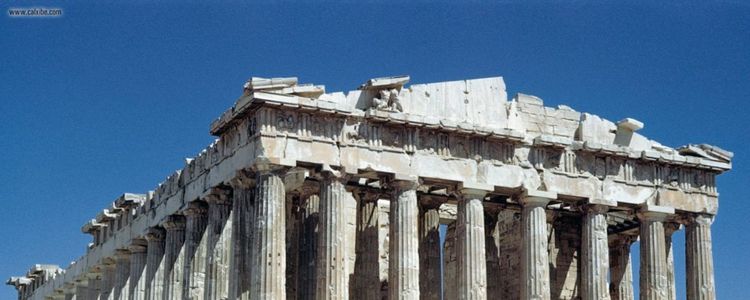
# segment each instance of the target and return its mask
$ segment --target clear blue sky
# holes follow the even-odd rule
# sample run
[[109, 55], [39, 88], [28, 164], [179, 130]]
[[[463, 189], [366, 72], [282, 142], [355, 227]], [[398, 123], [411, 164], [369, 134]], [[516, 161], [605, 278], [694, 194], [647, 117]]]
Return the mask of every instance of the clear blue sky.
[[[370, 77], [409, 74], [415, 83], [504, 75], [509, 93], [524, 92], [542, 97], [548, 105], [564, 104], [614, 120], [630, 116], [646, 123], [642, 133], [669, 146], [706, 142], [737, 152], [732, 171], [719, 177], [720, 213], [713, 226], [717, 289], [720, 299], [746, 299], [750, 253], [747, 231], [748, 141], [750, 86], [750, 5], [717, 0], [709, 4], [668, 4], [601, 5], [578, 1], [559, 6], [543, 2], [494, 4], [280, 4], [183, 4], [171, 1], [124, 6], [96, 1], [85, 5], [79, 2], [49, 3], [38, 1], [34, 5], [63, 8], [65, 15], [59, 18], [9, 18], [6, 8], [31, 6], [29, 2], [3, 2], [0, 20], [0, 225], [0, 274], [3, 278], [25, 272], [32, 263], [55, 263], [63, 266], [83, 254], [90, 237], [80, 233], [80, 226], [123, 192], [146, 192], [212, 141], [207, 125], [234, 102], [248, 76], [298, 76], [301, 81], [327, 85], [328, 91], [351, 90]], [[679, 297], [684, 298], [684, 233], [676, 235]], [[15, 299], [12, 287], [0, 288], [0, 299]]]

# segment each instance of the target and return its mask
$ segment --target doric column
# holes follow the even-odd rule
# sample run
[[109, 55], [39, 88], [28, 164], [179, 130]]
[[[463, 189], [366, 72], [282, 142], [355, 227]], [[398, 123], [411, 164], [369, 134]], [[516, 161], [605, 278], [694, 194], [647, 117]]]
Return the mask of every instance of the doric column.
[[85, 299], [95, 300], [99, 299], [100, 279], [101, 275], [97, 269], [85, 275], [88, 281], [87, 286], [88, 288], [86, 289], [87, 293]]
[[207, 225], [208, 216], [207, 215], [207, 206], [204, 202], [198, 201], [189, 202], [187, 209], [183, 210], [186, 220], [184, 251], [184, 256], [182, 277], [182, 293], [183, 299], [198, 299], [203, 296], [204, 270], [203, 266], [205, 261], [205, 248], [200, 247]]
[[115, 281], [115, 277], [116, 265], [114, 260], [110, 259], [106, 259], [101, 269], [101, 285], [99, 299], [103, 300], [107, 300], [109, 298], [113, 291]]
[[668, 299], [672, 300], [676, 300], [676, 289], [675, 274], [674, 255], [672, 239], [673, 233], [680, 229], [680, 224], [672, 222], [664, 222], [665, 237], [666, 259], [667, 269]]
[[581, 261], [582, 269], [582, 273], [581, 278], [582, 282], [581, 291], [582, 299], [587, 300], [606, 300], [610, 299], [608, 279], [609, 267], [609, 252], [606, 213], [608, 210], [608, 206], [593, 204], [584, 207], [582, 227], [582, 247], [581, 245], [582, 257]]
[[121, 249], [115, 250], [115, 261], [116, 265], [115, 274], [115, 280], [113, 292], [113, 299], [129, 299], [128, 287], [127, 285], [130, 272], [130, 256], [131, 254], [129, 250]]
[[458, 202], [458, 213], [456, 225], [457, 268], [458, 290], [458, 299], [472, 299], [481, 300], [487, 298], [486, 292], [487, 288], [486, 277], [486, 258], [484, 218], [484, 211], [482, 202], [487, 193], [485, 190], [471, 189], [463, 189], [461, 192], [461, 198]]
[[419, 239], [420, 276], [419, 280], [420, 286], [420, 299], [427, 300], [436, 300], [441, 299], [441, 289], [435, 288], [442, 286], [441, 269], [442, 262], [440, 253], [441, 251], [440, 236], [439, 232], [440, 222], [439, 207], [442, 203], [435, 199], [428, 197], [422, 197], [421, 202], [419, 223], [420, 241]]
[[146, 266], [145, 287], [145, 300], [156, 300], [161, 297], [163, 290], [163, 273], [161, 272], [160, 266], [164, 256], [164, 242], [165, 234], [163, 229], [157, 227], [153, 227], [148, 229], [145, 237], [148, 243], [147, 248]]
[[251, 284], [250, 289], [251, 299], [285, 299], [285, 272], [286, 266], [284, 205], [286, 200], [284, 185], [280, 174], [264, 166], [259, 168], [256, 183], [252, 245], [251, 254]]
[[524, 193], [518, 201], [522, 206], [522, 251], [521, 255], [522, 271], [521, 277], [523, 281], [521, 293], [523, 299], [546, 300], [550, 300], [550, 281], [549, 274], [547, 217], [545, 209], [549, 201], [557, 197], [556, 193], [532, 190]]
[[252, 232], [252, 223], [253, 213], [252, 213], [254, 194], [253, 193], [254, 179], [247, 175], [246, 171], [240, 171], [237, 176], [231, 182], [233, 190], [232, 195], [232, 249], [230, 269], [231, 269], [230, 282], [229, 286], [230, 292], [230, 299], [248, 299], [249, 295], [250, 279], [250, 267], [249, 263], [250, 255]]
[[419, 240], [418, 225], [419, 213], [416, 190], [419, 184], [417, 180], [397, 180], [393, 182], [394, 193], [390, 208], [389, 261], [389, 289], [390, 299], [407, 299], [414, 300], [419, 299], [419, 255], [418, 244]]
[[182, 277], [182, 262], [178, 261], [178, 257], [183, 247], [185, 236], [185, 228], [186, 226], [185, 217], [180, 215], [170, 215], [162, 225], [166, 232], [164, 262], [164, 275], [162, 299], [181, 299], [181, 287], [179, 284]]
[[357, 216], [356, 246], [355, 281], [349, 283], [354, 285], [354, 295], [350, 298], [362, 300], [376, 300], [382, 298], [380, 286], [381, 286], [380, 275], [379, 219], [378, 198], [378, 194], [359, 191], [357, 200], [358, 204]]
[[668, 214], [660, 211], [643, 211], [638, 213], [638, 217], [640, 221], [640, 236], [641, 240], [640, 249], [640, 279], [639, 289], [640, 299], [645, 300], [663, 300], [668, 298], [667, 273], [665, 235], [663, 223]]
[[[63, 299], [68, 300], [85, 300], [83, 299], [79, 299], [77, 298], [76, 289], [76, 282], [68, 282], [64, 284], [64, 288], [63, 291], [64, 295]], [[118, 298], [113, 298], [116, 299]]]
[[444, 277], [443, 284], [444, 299], [457, 299], [458, 297], [457, 271], [456, 254], [457, 254], [456, 247], [456, 222], [454, 221], [447, 225], [446, 230], [443, 255], [444, 263], [443, 273]]
[[613, 238], [610, 244], [610, 276], [611, 280], [610, 287], [610, 295], [612, 300], [631, 300], [635, 299], [633, 284], [633, 277], [631, 255], [631, 245], [637, 240], [637, 236], [629, 236], [626, 235]]
[[82, 278], [80, 278], [76, 280], [75, 285], [75, 289], [76, 299], [79, 300], [89, 300], [86, 298], [88, 295], [88, 280], [85, 276]]
[[498, 234], [497, 230], [498, 220], [498, 215], [503, 208], [498, 207], [489, 208], [485, 207], [485, 241], [487, 284], [487, 299], [495, 299], [502, 298], [503, 293], [502, 288], [501, 279], [504, 275], [501, 271], [499, 252]]
[[687, 280], [687, 300], [712, 300], [716, 299], [716, 294], [714, 280], [714, 271], [712, 253], [711, 225], [714, 217], [705, 215], [696, 215], [688, 218], [686, 229], [686, 258]]
[[317, 272], [316, 264], [317, 254], [317, 248], [319, 232], [319, 189], [317, 184], [309, 184], [303, 194], [304, 201], [302, 207], [302, 232], [300, 236], [300, 280], [300, 285], [298, 290], [299, 298], [301, 300], [315, 299], [316, 294]]
[[223, 299], [228, 298], [229, 286], [229, 258], [231, 254], [231, 223], [228, 224], [231, 210], [231, 196], [230, 192], [219, 189], [215, 189], [205, 200], [208, 204], [208, 224], [206, 237], [207, 239], [207, 246], [205, 291], [204, 299]]
[[324, 175], [320, 188], [320, 194], [319, 225], [320, 231], [318, 239], [317, 264], [317, 299], [348, 299], [348, 281], [346, 269], [347, 260], [346, 253], [346, 243], [354, 242], [345, 240], [345, 226], [344, 211], [345, 201], [351, 201], [351, 197], [345, 189], [346, 177], [338, 176], [332, 172], [328, 172]]
[[145, 275], [147, 256], [146, 240], [134, 240], [132, 244], [128, 248], [131, 254], [130, 259], [130, 268], [129, 272], [130, 276], [129, 280], [128, 291], [129, 299], [136, 300], [141, 300], [145, 299]]
[[285, 211], [286, 227], [286, 233], [285, 237], [286, 245], [286, 283], [286, 290], [287, 300], [297, 300], [299, 284], [298, 280], [299, 276], [299, 252], [300, 248], [299, 241], [299, 237], [301, 228], [300, 217], [300, 197], [299, 192], [293, 192], [286, 195]]

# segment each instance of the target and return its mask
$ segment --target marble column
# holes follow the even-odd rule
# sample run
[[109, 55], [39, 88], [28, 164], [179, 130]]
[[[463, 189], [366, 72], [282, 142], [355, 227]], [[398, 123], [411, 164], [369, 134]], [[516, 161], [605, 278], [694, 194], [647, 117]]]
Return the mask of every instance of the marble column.
[[85, 278], [76, 280], [75, 287], [76, 300], [88, 300], [88, 279], [84, 277]]
[[231, 182], [233, 190], [232, 195], [232, 240], [230, 272], [230, 299], [248, 299], [249, 295], [250, 277], [250, 267], [248, 263], [250, 256], [252, 228], [252, 212], [254, 195], [253, 192], [254, 180], [245, 173], [245, 171], [241, 171]]
[[419, 251], [418, 247], [419, 241], [418, 223], [419, 211], [417, 199], [417, 193], [418, 181], [398, 180], [393, 182], [394, 194], [390, 207], [389, 262], [389, 288], [390, 300], [407, 299], [414, 300], [419, 299]]
[[522, 229], [521, 277], [523, 281], [521, 288], [521, 299], [546, 300], [550, 300], [550, 283], [548, 249], [548, 235], [546, 210], [546, 206], [550, 200], [557, 198], [555, 193], [540, 191], [528, 191], [518, 200], [522, 207], [522, 214], [521, 219], [522, 225]]
[[631, 300], [635, 299], [633, 283], [633, 276], [631, 254], [631, 246], [637, 240], [637, 236], [632, 236], [624, 235], [613, 238], [610, 244], [610, 276], [611, 280], [610, 287], [610, 295], [612, 300]]
[[113, 299], [129, 299], [128, 288], [128, 280], [130, 272], [130, 256], [131, 254], [129, 250], [122, 249], [118, 249], [115, 253], [115, 261], [116, 265], [115, 274], [115, 279], [113, 291]]
[[609, 253], [606, 212], [608, 211], [608, 207], [603, 205], [589, 205], [584, 208], [582, 219], [582, 243], [581, 247], [582, 255], [581, 263], [582, 267], [581, 282], [582, 280], [581, 293], [583, 300], [606, 300], [610, 299], [608, 278], [609, 268]]
[[458, 213], [456, 225], [457, 268], [458, 290], [458, 299], [472, 299], [481, 300], [487, 298], [485, 237], [483, 200], [487, 192], [482, 190], [468, 189], [461, 190], [461, 198], [458, 202]]
[[130, 269], [129, 271], [130, 277], [128, 281], [128, 299], [135, 300], [141, 300], [145, 299], [145, 273], [147, 257], [147, 248], [145, 240], [135, 240], [128, 248], [131, 254], [130, 257]]
[[284, 184], [280, 175], [274, 170], [263, 168], [258, 171], [256, 183], [252, 238], [251, 259], [248, 263], [251, 267], [251, 280], [250, 293], [251, 299], [285, 299], [286, 246], [285, 235], [284, 205], [286, 200]]
[[640, 236], [641, 240], [640, 249], [640, 271], [639, 292], [641, 300], [664, 300], [668, 298], [667, 269], [665, 239], [665, 233], [663, 223], [668, 214], [657, 212], [647, 212], [638, 213], [640, 224]]
[[456, 256], [457, 256], [456, 245], [457, 240], [456, 236], [456, 220], [447, 225], [443, 253], [444, 266], [443, 271], [443, 293], [444, 299], [458, 299], [457, 269]]
[[379, 224], [378, 195], [373, 193], [360, 192], [357, 199], [358, 205], [357, 216], [356, 247], [356, 259], [354, 272], [356, 281], [349, 284], [354, 284], [355, 293], [352, 298], [362, 300], [376, 300], [381, 299], [380, 263], [379, 242]]
[[86, 274], [86, 276], [88, 281], [87, 286], [87, 293], [84, 299], [95, 300], [99, 299], [99, 295], [100, 283], [101, 274], [97, 271]]
[[686, 258], [687, 280], [687, 300], [711, 300], [716, 299], [716, 293], [714, 281], [714, 270], [712, 250], [711, 225], [714, 217], [705, 215], [696, 215], [688, 218], [686, 229]]
[[180, 215], [170, 215], [162, 225], [166, 232], [164, 262], [164, 275], [162, 299], [181, 299], [181, 287], [179, 284], [181, 279], [182, 262], [178, 261], [178, 257], [183, 248], [185, 237], [185, 228], [186, 226], [185, 217]]
[[103, 265], [101, 269], [101, 285], [99, 299], [102, 300], [107, 300], [112, 294], [115, 283], [116, 271], [116, 264], [114, 260], [110, 259], [106, 259], [106, 261]]
[[442, 286], [441, 269], [441, 249], [439, 229], [440, 225], [439, 207], [442, 203], [424, 196], [421, 201], [419, 225], [420, 239], [419, 243], [420, 273], [419, 284], [420, 282], [420, 299], [425, 300], [437, 300], [441, 299], [441, 289], [435, 287]]
[[501, 270], [499, 246], [497, 227], [498, 227], [498, 215], [502, 209], [498, 207], [485, 210], [485, 241], [487, 284], [487, 299], [495, 299], [502, 298], [503, 292], [501, 282], [504, 275]]
[[675, 276], [674, 253], [673, 248], [672, 237], [674, 233], [680, 228], [680, 224], [672, 222], [664, 222], [665, 237], [665, 241], [667, 268], [668, 300], [676, 300], [677, 298]]
[[[77, 298], [76, 289], [76, 282], [69, 282], [64, 284], [64, 288], [63, 291], [64, 295], [63, 299], [68, 300], [82, 300], [84, 299], [79, 299]], [[116, 299], [118, 298], [114, 298], [112, 299]]]
[[300, 285], [298, 291], [299, 294], [298, 299], [305, 300], [315, 299], [316, 294], [317, 270], [316, 265], [317, 248], [319, 232], [319, 200], [318, 189], [316, 188], [303, 196], [305, 199], [302, 208], [302, 230], [300, 246]]
[[230, 217], [231, 207], [231, 195], [228, 191], [216, 189], [205, 200], [208, 204], [208, 226], [206, 230], [207, 247], [206, 268], [206, 277], [204, 291], [205, 294], [204, 299], [224, 299], [228, 298], [229, 286], [229, 260], [231, 253], [231, 223], [227, 223]]
[[286, 242], [285, 250], [287, 255], [286, 262], [286, 292], [287, 300], [297, 300], [299, 285], [299, 252], [300, 248], [299, 241], [299, 237], [301, 228], [300, 215], [300, 194], [297, 190], [297, 192], [286, 194], [285, 212], [286, 226], [286, 234], [285, 238]]
[[328, 173], [324, 177], [320, 187], [319, 227], [320, 231], [318, 239], [317, 262], [317, 284], [316, 299], [348, 299], [348, 281], [346, 269], [347, 260], [346, 253], [346, 243], [353, 242], [345, 240], [345, 220], [343, 215], [345, 202], [352, 199], [345, 187], [347, 178]]
[[182, 279], [182, 287], [181, 285], [183, 299], [200, 299], [203, 295], [204, 272], [203, 265], [205, 261], [205, 249], [201, 249], [200, 245], [206, 230], [208, 217], [207, 214], [207, 206], [204, 202], [198, 201], [189, 202], [187, 209], [183, 210], [186, 220], [185, 238], [184, 249]]
[[164, 243], [165, 233], [163, 229], [156, 227], [152, 227], [148, 229], [145, 237], [148, 243], [147, 248], [145, 284], [145, 300], [156, 300], [161, 297], [163, 290], [163, 269], [160, 268], [164, 255], [164, 251], [165, 247]]

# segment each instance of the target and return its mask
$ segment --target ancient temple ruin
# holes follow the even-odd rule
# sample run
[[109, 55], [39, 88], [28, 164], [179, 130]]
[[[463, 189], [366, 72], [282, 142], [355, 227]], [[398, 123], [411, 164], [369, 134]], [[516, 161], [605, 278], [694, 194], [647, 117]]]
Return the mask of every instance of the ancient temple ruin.
[[[633, 280], [640, 280], [640, 299], [674, 299], [677, 289], [689, 299], [715, 299], [710, 226], [719, 207], [715, 176], [731, 168], [732, 153], [703, 143], [671, 148], [636, 133], [645, 125], [631, 117], [614, 122], [564, 106], [546, 107], [540, 98], [519, 93], [509, 101], [502, 77], [408, 85], [409, 76], [370, 79], [355, 91], [326, 93], [323, 86], [298, 84], [296, 78], [251, 78], [244, 86], [243, 95], [209, 127], [216, 141], [146, 194], [123, 194], [81, 228], [93, 237], [84, 254], [64, 269], [49, 265], [36, 265], [23, 276], [9, 278], [21, 299], [561, 299], [634, 299]], [[684, 228], [686, 236], [686, 284], [675, 282], [671, 235]], [[630, 258], [640, 254], [640, 272], [634, 275]], [[640, 253], [630, 253], [632, 243], [640, 241]], [[445, 243], [441, 242], [440, 227], [445, 229]]]

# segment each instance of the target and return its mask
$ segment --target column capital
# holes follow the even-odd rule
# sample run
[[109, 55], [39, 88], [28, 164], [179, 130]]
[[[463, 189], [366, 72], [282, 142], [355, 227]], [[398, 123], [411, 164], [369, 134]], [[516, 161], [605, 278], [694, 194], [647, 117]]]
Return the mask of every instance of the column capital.
[[156, 227], [152, 227], [148, 228], [145, 235], [145, 239], [149, 242], [156, 241], [160, 241], [164, 240], [165, 236], [165, 232], [163, 229]]
[[588, 204], [581, 206], [581, 208], [584, 213], [590, 214], [588, 213], [602, 214], [608, 212], [611, 206], [599, 204]]
[[532, 190], [525, 190], [522, 194], [519, 199], [519, 203], [523, 206], [530, 206], [532, 207], [545, 206], [552, 200], [557, 199], [557, 193], [553, 192], [546, 191]]
[[143, 239], [137, 239], [133, 240], [131, 245], [128, 246], [128, 250], [129, 250], [131, 254], [138, 253], [145, 253], [147, 250], [146, 241]]
[[398, 190], [415, 190], [421, 185], [421, 181], [418, 176], [405, 174], [395, 174], [391, 181], [390, 179], [389, 185]]
[[609, 240], [609, 242], [610, 246], [623, 245], [628, 247], [637, 241], [638, 241], [639, 237], [638, 235], [618, 234], [614, 235], [610, 235], [612, 236]]
[[641, 207], [641, 209], [637, 212], [637, 216], [640, 220], [651, 221], [657, 221], [662, 222], [666, 220], [669, 216], [674, 214], [674, 208], [662, 206], [650, 205], [647, 204]]
[[186, 225], [185, 217], [181, 215], [169, 215], [161, 224], [163, 228], [167, 231], [180, 230], [184, 230], [184, 229]]
[[471, 182], [463, 182], [459, 190], [460, 195], [464, 198], [477, 199], [475, 198], [483, 199], [486, 195], [494, 190], [494, 186], [487, 184], [483, 183]]
[[242, 169], [237, 171], [234, 178], [230, 180], [229, 184], [235, 189], [246, 189], [244, 190], [252, 189], [255, 185], [255, 177], [250, 171]]
[[203, 215], [207, 214], [208, 211], [206, 203], [201, 201], [191, 201], [193, 202], [189, 202], [187, 208], [182, 213], [186, 216]]
[[210, 189], [209, 193], [203, 197], [204, 201], [211, 205], [231, 205], [231, 190], [226, 189], [218, 187], [215, 187]]
[[251, 168], [255, 171], [257, 175], [262, 175], [270, 173], [277, 173], [277, 174], [285, 172], [288, 168], [297, 166], [295, 161], [289, 159], [281, 158], [269, 158], [260, 156], [262, 157], [257, 157]]
[[116, 261], [123, 261], [128, 260], [130, 259], [131, 251], [127, 249], [119, 249], [115, 250], [115, 256], [114, 256]]
[[682, 217], [686, 225], [698, 224], [699, 225], [712, 225], [713, 221], [714, 221], [715, 217], [714, 215], [696, 214], [688, 214], [683, 216]]

